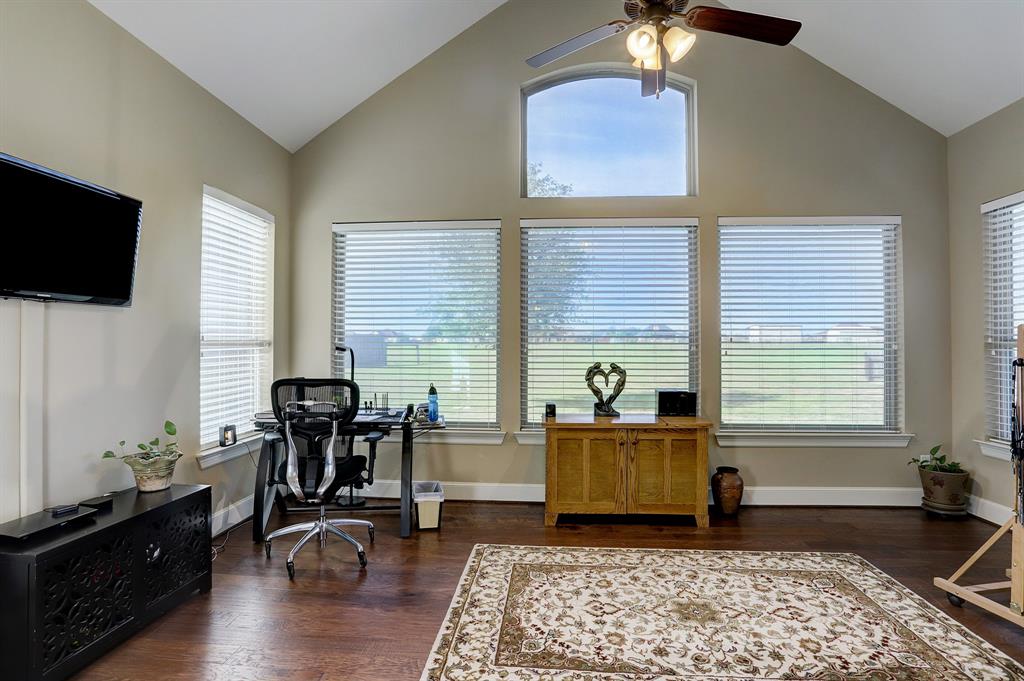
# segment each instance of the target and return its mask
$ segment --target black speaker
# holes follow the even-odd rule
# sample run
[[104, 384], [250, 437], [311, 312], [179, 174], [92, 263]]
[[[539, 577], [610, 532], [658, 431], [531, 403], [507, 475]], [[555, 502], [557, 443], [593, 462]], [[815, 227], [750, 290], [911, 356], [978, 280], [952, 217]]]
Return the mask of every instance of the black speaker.
[[697, 416], [697, 393], [676, 389], [656, 389], [657, 416]]
[[545, 403], [545, 418], [556, 418], [556, 404], [552, 402]]

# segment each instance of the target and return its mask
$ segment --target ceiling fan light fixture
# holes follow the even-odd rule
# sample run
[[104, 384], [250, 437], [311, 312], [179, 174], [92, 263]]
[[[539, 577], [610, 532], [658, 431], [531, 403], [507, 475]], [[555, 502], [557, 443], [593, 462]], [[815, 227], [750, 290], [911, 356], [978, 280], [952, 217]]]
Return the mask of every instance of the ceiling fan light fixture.
[[653, 26], [648, 24], [644, 24], [630, 33], [626, 42], [627, 49], [634, 58], [639, 60], [643, 60], [656, 56], [658, 49], [658, 34], [657, 29]]
[[643, 59], [636, 59], [632, 62], [632, 66], [643, 69], [652, 70], [656, 70], [660, 68], [660, 61], [656, 52], [655, 54], [650, 57]]
[[677, 26], [668, 29], [664, 37], [664, 45], [668, 53], [670, 62], [674, 63], [680, 60], [688, 53], [695, 43], [696, 35], [688, 32]]

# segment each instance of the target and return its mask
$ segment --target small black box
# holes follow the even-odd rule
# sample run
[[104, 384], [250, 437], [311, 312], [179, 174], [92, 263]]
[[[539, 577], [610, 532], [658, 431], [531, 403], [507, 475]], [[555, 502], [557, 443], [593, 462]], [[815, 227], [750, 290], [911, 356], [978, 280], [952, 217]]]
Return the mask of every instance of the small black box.
[[92, 498], [79, 502], [79, 505], [91, 508], [95, 508], [99, 511], [109, 511], [113, 505], [113, 500], [117, 493], [112, 493]]
[[545, 403], [545, 418], [556, 418], [556, 404], [552, 402]]
[[676, 389], [656, 389], [657, 416], [697, 416], [697, 393]]

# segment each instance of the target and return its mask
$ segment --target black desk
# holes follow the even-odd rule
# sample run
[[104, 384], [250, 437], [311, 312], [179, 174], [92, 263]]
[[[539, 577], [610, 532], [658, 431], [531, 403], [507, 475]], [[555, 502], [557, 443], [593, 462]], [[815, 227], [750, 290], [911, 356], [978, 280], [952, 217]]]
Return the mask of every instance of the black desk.
[[[306, 509], [288, 509], [284, 500], [286, 493], [283, 485], [273, 484], [274, 475], [286, 455], [282, 424], [277, 421], [272, 413], [259, 413], [255, 419], [256, 428], [264, 432], [258, 464], [254, 495], [253, 524], [253, 542], [263, 543], [271, 512], [275, 506], [284, 513], [294, 510], [301, 511]], [[427, 431], [446, 428], [443, 417], [436, 422], [420, 423], [406, 419], [402, 410], [395, 417], [380, 413], [368, 414], [361, 411], [351, 425], [357, 428], [356, 438], [377, 430], [388, 435], [397, 430], [401, 430], [401, 487], [400, 502], [398, 506], [375, 506], [358, 509], [362, 511], [400, 509], [400, 537], [405, 538], [410, 537], [412, 526], [412, 493], [413, 441], [419, 435]]]

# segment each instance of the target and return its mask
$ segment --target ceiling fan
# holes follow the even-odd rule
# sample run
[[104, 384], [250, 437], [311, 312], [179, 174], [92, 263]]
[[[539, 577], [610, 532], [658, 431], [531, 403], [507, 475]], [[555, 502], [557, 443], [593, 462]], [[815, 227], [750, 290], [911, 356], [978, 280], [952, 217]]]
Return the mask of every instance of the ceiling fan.
[[685, 11], [690, 0], [628, 0], [623, 4], [627, 19], [615, 20], [562, 42], [526, 60], [527, 64], [535, 68], [540, 67], [624, 31], [631, 26], [639, 25], [627, 38], [627, 49], [634, 59], [633, 65], [641, 69], [641, 96], [659, 95], [666, 88], [666, 67], [668, 62], [676, 62], [684, 56], [694, 44], [696, 36], [680, 27], [667, 25], [678, 18], [689, 28], [725, 34], [781, 46], [788, 44], [801, 28], [801, 22], [769, 16], [710, 6], [697, 6]]

